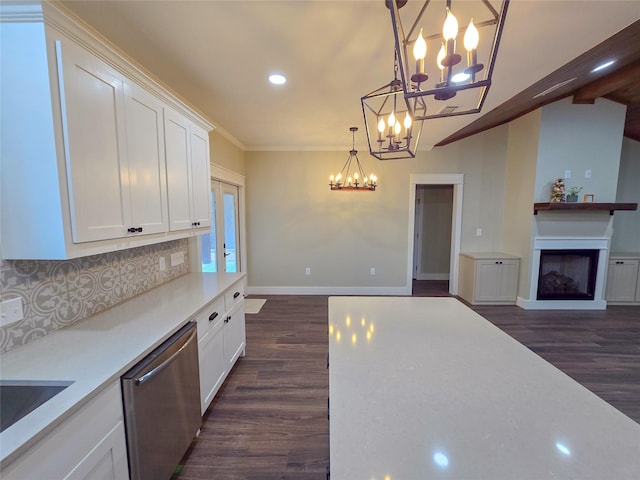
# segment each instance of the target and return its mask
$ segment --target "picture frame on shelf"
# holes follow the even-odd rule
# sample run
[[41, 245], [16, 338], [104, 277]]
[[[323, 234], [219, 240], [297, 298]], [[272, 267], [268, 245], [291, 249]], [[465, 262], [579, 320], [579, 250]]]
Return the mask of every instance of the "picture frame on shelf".
[[594, 194], [584, 194], [583, 198], [583, 202], [586, 203], [594, 203]]

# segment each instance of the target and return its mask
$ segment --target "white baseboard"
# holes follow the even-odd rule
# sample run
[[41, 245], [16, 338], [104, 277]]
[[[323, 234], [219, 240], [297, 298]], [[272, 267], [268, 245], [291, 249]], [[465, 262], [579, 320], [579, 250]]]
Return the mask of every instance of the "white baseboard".
[[517, 300], [516, 304], [520, 307], [527, 310], [606, 310], [607, 302], [604, 300], [596, 300], [592, 301], [586, 300], [527, 300], [517, 296]]
[[447, 273], [418, 273], [417, 276], [417, 280], [449, 280], [451, 274]]
[[374, 296], [398, 296], [411, 295], [411, 287], [293, 287], [295, 286], [284, 287], [248, 286], [247, 290], [249, 295], [326, 295], [330, 296], [351, 295]]

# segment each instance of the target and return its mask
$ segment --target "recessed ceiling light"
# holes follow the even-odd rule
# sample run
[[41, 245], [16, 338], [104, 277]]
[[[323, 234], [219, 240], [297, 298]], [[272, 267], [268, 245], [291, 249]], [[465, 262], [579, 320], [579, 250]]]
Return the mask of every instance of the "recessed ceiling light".
[[276, 85], [280, 85], [285, 84], [287, 80], [286, 77], [280, 74], [273, 74], [269, 76], [269, 80], [272, 84]]
[[598, 66], [591, 70], [591, 73], [595, 73], [609, 67], [615, 63], [615, 60], [610, 60]]

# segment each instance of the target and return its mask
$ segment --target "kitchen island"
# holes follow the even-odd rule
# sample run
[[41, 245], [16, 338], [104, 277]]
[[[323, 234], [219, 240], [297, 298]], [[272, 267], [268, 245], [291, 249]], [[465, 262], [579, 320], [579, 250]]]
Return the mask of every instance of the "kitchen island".
[[519, 479], [573, 478], [578, 479], [640, 479], [640, 425], [635, 422], [535, 354], [454, 298], [368, 297], [330, 297], [329, 307], [330, 474], [332, 480]]

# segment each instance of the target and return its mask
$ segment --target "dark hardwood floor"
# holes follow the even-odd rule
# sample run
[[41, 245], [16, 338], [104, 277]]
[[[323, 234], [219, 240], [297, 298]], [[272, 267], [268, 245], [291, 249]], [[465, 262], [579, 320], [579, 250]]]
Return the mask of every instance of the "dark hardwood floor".
[[[205, 416], [200, 435], [183, 459], [182, 471], [174, 476], [174, 480], [213, 479], [218, 480], [325, 480], [329, 455], [329, 436], [327, 414], [328, 376], [326, 365], [328, 347], [327, 334], [327, 296], [287, 296], [260, 296], [268, 300], [259, 314], [246, 316], [247, 357], [241, 358]], [[514, 306], [473, 307], [481, 315], [633, 419], [640, 424], [640, 307], [611, 306], [605, 311], [526, 311]], [[447, 296], [447, 282], [416, 282], [413, 296]]]

